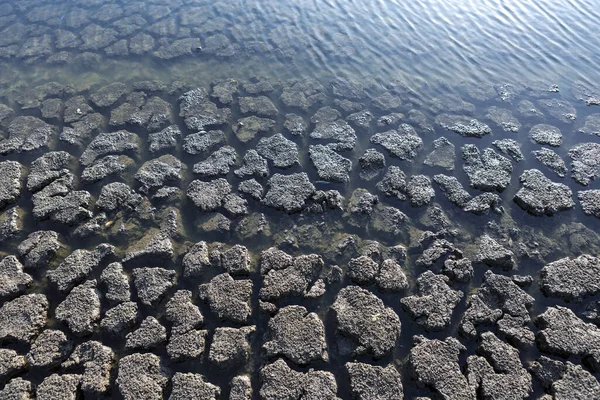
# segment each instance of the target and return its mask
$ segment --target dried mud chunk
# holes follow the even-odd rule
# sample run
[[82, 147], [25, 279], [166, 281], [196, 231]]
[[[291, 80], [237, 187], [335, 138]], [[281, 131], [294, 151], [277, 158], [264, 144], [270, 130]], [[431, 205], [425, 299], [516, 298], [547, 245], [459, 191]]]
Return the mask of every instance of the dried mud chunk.
[[550, 390], [554, 399], [560, 400], [575, 399], [585, 399], [600, 398], [600, 384], [594, 376], [580, 366], [567, 361], [565, 364], [562, 376], [551, 385]]
[[230, 368], [236, 365], [243, 364], [247, 362], [249, 358], [251, 350], [250, 343], [250, 339], [256, 330], [256, 326], [249, 326], [240, 328], [217, 328], [214, 333], [210, 350], [208, 355], [210, 362], [221, 368]]
[[150, 353], [141, 354], [136, 353], [124, 357], [119, 360], [118, 367], [118, 373], [116, 381], [120, 392], [125, 400], [135, 400], [143, 398], [149, 400], [163, 400], [163, 391], [169, 381], [166, 370], [161, 361], [160, 357]]
[[49, 146], [53, 140], [53, 137], [56, 133], [56, 128], [35, 117], [29, 116], [18, 116], [12, 120], [8, 128], [8, 138], [0, 140], [0, 154], [4, 155], [12, 153], [19, 153], [37, 150]]
[[476, 196], [467, 202], [463, 208], [464, 211], [472, 213], [478, 215], [487, 215], [491, 209], [498, 214], [503, 214], [503, 209], [501, 205], [502, 201], [501, 197], [495, 193], [483, 193]]
[[462, 257], [462, 252], [452, 243], [445, 239], [435, 239], [416, 261], [416, 265], [429, 268], [437, 264], [439, 260], [444, 260], [453, 257]]
[[144, 193], [148, 193], [151, 190], [163, 187], [168, 184], [177, 183], [181, 180], [182, 164], [178, 159], [168, 153], [156, 159], [145, 162], [135, 175], [134, 178], [141, 184], [140, 191]]
[[351, 259], [348, 264], [348, 270], [347, 274], [350, 279], [359, 284], [364, 285], [368, 285], [373, 283], [375, 279], [379, 269], [379, 265], [369, 257], [365, 256], [360, 257]]
[[211, 130], [207, 132], [203, 131], [185, 136], [183, 143], [183, 150], [187, 153], [193, 155], [204, 153], [218, 145], [223, 144], [226, 142], [224, 133], [220, 130]]
[[249, 213], [247, 205], [247, 200], [235, 193], [231, 193], [225, 197], [223, 207], [232, 217], [238, 216], [245, 215]]
[[100, 244], [92, 252], [84, 249], [78, 249], [74, 251], [68, 256], [64, 260], [57, 268], [47, 271], [46, 276], [50, 282], [56, 285], [61, 292], [67, 292], [75, 285], [86, 279], [93, 271], [99, 267], [103, 260], [114, 255], [116, 250], [114, 246], [107, 244]]
[[120, 211], [131, 211], [136, 209], [136, 208], [143, 200], [141, 195], [137, 193], [127, 185], [121, 182], [114, 182], [103, 186], [97, 201], [96, 202], [96, 207], [109, 212]]
[[0, 162], [0, 209], [4, 208], [7, 205], [16, 202], [21, 195], [23, 167], [18, 162], [12, 161]]
[[112, 175], [115, 175], [122, 178], [124, 174], [135, 166], [134, 160], [127, 156], [121, 155], [110, 155], [99, 159], [84, 169], [81, 176], [82, 183], [87, 184], [95, 183]]
[[441, 271], [452, 280], [459, 282], [467, 282], [473, 277], [474, 273], [471, 261], [466, 258], [457, 258], [452, 257], [444, 261], [444, 265]]
[[463, 296], [462, 291], [452, 290], [448, 284], [449, 278], [442, 275], [436, 275], [430, 271], [426, 271], [417, 279], [418, 291], [419, 295], [406, 297], [401, 300], [401, 304], [407, 311], [410, 316], [416, 320], [417, 324], [429, 331], [439, 331], [449, 326], [451, 321], [451, 317], [455, 307], [459, 303]]
[[91, 334], [94, 330], [100, 317], [100, 299], [97, 292], [95, 280], [90, 280], [72, 289], [66, 299], [58, 305], [55, 311], [55, 315], [56, 319], [68, 325], [69, 329], [77, 336], [83, 336]]
[[406, 186], [406, 193], [409, 197], [411, 206], [416, 207], [421, 207], [430, 204], [436, 194], [432, 186], [430, 178], [424, 175], [413, 175], [409, 180]]
[[204, 275], [206, 269], [211, 268], [211, 262], [209, 258], [209, 249], [207, 244], [204, 240], [192, 245], [191, 249], [187, 252], [182, 261], [184, 269], [184, 277], [200, 277]]
[[172, 239], [168, 230], [159, 230], [155, 228], [152, 228], [147, 231], [146, 235], [130, 246], [127, 250], [125, 256], [122, 260], [123, 263], [133, 262], [132, 263], [144, 261], [148, 263], [155, 264], [167, 261], [172, 257], [174, 252]]
[[501, 192], [510, 184], [512, 169], [513, 171], [512, 163], [506, 158], [499, 155], [490, 148], [485, 149], [482, 154], [475, 145], [466, 145], [462, 147], [464, 164], [463, 169], [468, 176], [472, 187], [486, 191], [496, 191]]
[[563, 141], [563, 137], [561, 132], [558, 128], [551, 125], [543, 124], [537, 124], [532, 127], [529, 132], [529, 137], [535, 142], [541, 145], [557, 146], [561, 146]]
[[4, 381], [12, 376], [17, 374], [27, 369], [27, 361], [25, 357], [20, 355], [14, 350], [2, 348], [0, 351], [0, 378]]
[[46, 324], [47, 314], [49, 306], [47, 298], [41, 294], [32, 294], [28, 295], [23, 295], [11, 301], [4, 303], [0, 309], [0, 341], [12, 340], [16, 341], [29, 343], [35, 337], [36, 337]]
[[91, 138], [105, 129], [106, 121], [103, 115], [99, 113], [94, 113], [92, 114], [86, 115], [71, 124], [71, 127], [64, 127], [59, 136], [59, 140], [68, 144], [79, 148], [85, 145]]
[[265, 215], [261, 213], [253, 213], [248, 216], [243, 218], [235, 227], [235, 232], [237, 237], [242, 240], [250, 240], [254, 238], [261, 237], [271, 237], [271, 230], [270, 225]]
[[263, 346], [267, 353], [267, 357], [274, 357], [279, 355], [284, 356], [297, 364], [306, 365], [311, 362], [320, 360], [324, 361], [328, 361], [327, 347], [325, 337], [325, 326], [316, 313], [309, 313], [303, 306], [288, 306], [280, 309], [276, 315], [269, 320], [269, 329], [267, 339]]
[[360, 173], [360, 178], [367, 180], [371, 180], [378, 176], [382, 172], [386, 165], [385, 156], [381, 153], [374, 149], [369, 148], [365, 152], [359, 159]]
[[86, 116], [94, 112], [94, 110], [88, 103], [84, 96], [74, 96], [65, 102], [65, 107], [64, 114], [63, 118], [65, 123], [72, 123], [80, 120]]
[[291, 134], [295, 136], [303, 136], [306, 132], [308, 128], [308, 124], [306, 122], [302, 117], [294, 113], [290, 113], [285, 115], [286, 119], [284, 123], [284, 128]]
[[169, 400], [184, 400], [188, 399], [209, 400], [218, 400], [222, 390], [217, 386], [205, 381], [202, 375], [198, 374], [176, 372], [172, 379], [172, 391]]
[[379, 268], [379, 272], [376, 278], [377, 287], [384, 292], [399, 292], [408, 288], [408, 280], [401, 267], [394, 259], [386, 259], [381, 264]]
[[8, 256], [0, 261], [0, 298], [4, 298], [13, 297], [24, 292], [26, 289], [33, 281], [32, 277], [28, 274], [23, 272], [23, 266], [15, 256]]
[[318, 176], [322, 180], [332, 182], [347, 182], [350, 180], [349, 173], [352, 168], [352, 163], [348, 158], [343, 157], [326, 145], [311, 145], [309, 148], [309, 155], [311, 160], [317, 171]]
[[298, 147], [294, 142], [287, 139], [279, 133], [268, 138], [264, 138], [260, 139], [257, 145], [256, 150], [258, 154], [267, 159], [272, 161], [274, 166], [278, 168], [289, 168], [299, 163]]
[[416, 381], [418, 386], [427, 386], [431, 388], [444, 398], [453, 399], [475, 399], [475, 394], [461, 370], [459, 363], [459, 353], [467, 349], [457, 340], [449, 337], [442, 341], [438, 339], [429, 340], [421, 336], [416, 336], [412, 338], [415, 344], [410, 353], [409, 363], [411, 374]]
[[303, 172], [289, 175], [275, 174], [270, 178], [267, 184], [269, 188], [263, 199], [263, 203], [268, 206], [278, 209], [282, 209], [288, 213], [292, 213], [300, 211], [305, 207], [306, 203], [315, 192], [315, 187], [310, 181], [307, 174]]
[[136, 302], [126, 301], [106, 311], [105, 315], [100, 324], [101, 328], [111, 334], [116, 336], [124, 333], [134, 325], [137, 319], [137, 315], [138, 307]]
[[227, 272], [216, 276], [208, 284], [200, 285], [200, 297], [207, 302], [212, 312], [216, 314], [219, 319], [232, 321], [238, 323], [246, 323], [251, 313], [250, 298], [252, 294], [252, 281], [248, 280], [234, 280]]
[[14, 207], [0, 214], [0, 243], [4, 243], [6, 241], [10, 239], [22, 230], [22, 218], [23, 210], [16, 207]]
[[503, 153], [512, 157], [515, 161], [519, 162], [525, 159], [521, 151], [520, 146], [518, 142], [512, 139], [503, 139], [501, 140], [496, 140], [491, 143]]
[[491, 267], [499, 267], [508, 269], [512, 269], [516, 267], [516, 263], [513, 252], [507, 249], [492, 238], [486, 234], [479, 239], [479, 245], [478, 252], [472, 260], [477, 263], [483, 263]]
[[554, 297], [559, 297], [569, 301], [580, 301], [584, 298], [600, 292], [600, 281], [598, 277], [600, 273], [600, 260], [596, 257], [586, 254], [573, 259], [567, 257], [553, 262], [545, 266], [541, 272], [541, 290], [547, 295]]
[[67, 361], [63, 362], [63, 367], [67, 368], [80, 367], [84, 368], [81, 377], [81, 388], [84, 393], [92, 396], [105, 393], [109, 390], [110, 384], [110, 377], [115, 357], [113, 350], [97, 341], [88, 341], [77, 346]]
[[390, 197], [394, 196], [401, 200], [406, 200], [405, 191], [406, 193], [406, 175], [399, 167], [395, 166], [390, 166], [388, 170], [381, 181], [377, 183], [376, 188], [387, 196]]
[[572, 177], [578, 183], [586, 186], [593, 180], [600, 175], [600, 144], [596, 143], [582, 143], [573, 147], [569, 150], [568, 154], [572, 161], [571, 165]]
[[260, 155], [256, 151], [251, 149], [245, 155], [243, 159], [243, 163], [242, 167], [234, 171], [234, 173], [237, 177], [242, 178], [249, 176], [264, 177], [269, 176], [269, 170], [267, 160]]
[[38, 192], [33, 195], [33, 208], [32, 213], [35, 219], [40, 220], [44, 220], [49, 219], [56, 222], [68, 225], [73, 225], [91, 218], [93, 214], [88, 208], [91, 201], [91, 194], [87, 191], [72, 191], [74, 176], [71, 175], [55, 181]]
[[553, 182], [545, 177], [543, 173], [536, 169], [533, 169], [524, 171], [520, 178], [522, 186], [513, 199], [520, 207], [534, 215], [546, 215], [551, 216], [560, 211], [569, 209], [575, 206], [572, 196], [572, 191], [564, 184]]
[[471, 137], [480, 138], [492, 132], [489, 126], [471, 117], [460, 115], [441, 114], [435, 118], [435, 123], [441, 127], [459, 134], [464, 137]]
[[232, 187], [224, 178], [219, 178], [208, 182], [197, 180], [192, 181], [189, 186], [187, 191], [187, 195], [197, 208], [203, 211], [210, 211], [218, 209], [222, 206], [226, 196], [231, 193]]
[[126, 336], [125, 348], [129, 350], [136, 349], [144, 349], [146, 350], [154, 348], [166, 342], [167, 336], [166, 330], [159, 322], [156, 318], [150, 316], [143, 320], [138, 328], [132, 332], [128, 333]]
[[39, 400], [52, 400], [60, 398], [66, 400], [75, 400], [77, 397], [77, 392], [80, 385], [81, 377], [82, 376], [73, 374], [65, 375], [53, 374], [44, 379], [42, 383], [37, 387], [36, 394], [36, 398]]
[[232, 275], [245, 275], [251, 272], [252, 267], [251, 262], [250, 254], [245, 246], [238, 245], [234, 245], [233, 247], [226, 251], [221, 254], [221, 265]]
[[331, 149], [336, 151], [353, 150], [356, 145], [357, 137], [355, 130], [344, 120], [335, 120], [331, 121], [320, 121], [316, 123], [316, 127], [310, 134], [310, 139], [317, 139], [329, 141], [328, 145]]
[[226, 123], [230, 118], [231, 114], [231, 110], [227, 108], [219, 108], [212, 102], [208, 100], [208, 94], [204, 88], [197, 88], [183, 94], [180, 98], [180, 116], [184, 118], [185, 126], [192, 131], [201, 131], [208, 127], [222, 125]]
[[58, 151], [56, 152], [49, 152], [43, 155], [31, 163], [30, 170], [27, 179], [27, 189], [31, 192], [36, 192], [55, 180], [69, 175], [70, 173], [69, 167], [73, 164], [75, 158], [68, 153], [63, 151]]
[[33, 392], [34, 394], [34, 387], [32, 383], [19, 377], [11, 380], [5, 385], [3, 390], [0, 390], [0, 398], [8, 400], [29, 400], [34, 399]]
[[[313, 254], [300, 256], [288, 262], [280, 260], [285, 263], [277, 267], [266, 268], [275, 257], [280, 258], [275, 254], [280, 254], [276, 249], [272, 248], [261, 252], [261, 272], [263, 275], [263, 284], [259, 292], [260, 299], [266, 301], [273, 301], [290, 297], [301, 297], [306, 293], [309, 285], [317, 276], [324, 266], [323, 260], [317, 255]], [[283, 258], [287, 261], [287, 256]]]
[[220, 102], [224, 104], [231, 104], [233, 101], [233, 95], [237, 94], [239, 85], [238, 81], [234, 79], [225, 79], [214, 83], [212, 90], [211, 97], [216, 99]]
[[567, 172], [567, 168], [564, 162], [560, 156], [555, 152], [551, 150], [546, 148], [542, 148], [542, 149], [534, 151], [532, 153], [535, 159], [558, 175], [561, 178], [566, 176]]
[[226, 175], [236, 163], [237, 155], [236, 151], [230, 146], [224, 146], [214, 152], [207, 158], [204, 161], [194, 164], [193, 169], [193, 173], [206, 177], [211, 177], [221, 175]]
[[178, 290], [168, 301], [165, 307], [165, 315], [168, 321], [169, 321], [173, 324], [172, 331], [185, 332], [190, 330], [202, 324], [204, 320], [204, 318], [200, 310], [193, 302], [192, 293], [187, 290]]
[[397, 369], [391, 364], [385, 367], [369, 365], [369, 364], [354, 362], [345, 363], [345, 368], [350, 380], [350, 389], [353, 397], [357, 400], [403, 400], [404, 396], [401, 376]]
[[499, 396], [500, 389], [503, 397], [516, 399], [527, 398], [533, 390], [531, 376], [523, 367], [520, 360], [518, 350], [503, 342], [490, 332], [483, 332], [481, 336], [481, 341], [477, 351], [485, 357], [470, 356], [467, 361], [469, 382], [476, 392], [485, 398], [491, 398]]
[[364, 227], [368, 224], [373, 222], [373, 215], [379, 202], [378, 196], [373, 195], [363, 188], [359, 188], [354, 190], [346, 208], [346, 212], [343, 214], [343, 218], [347, 219], [348, 223], [356, 227]]
[[138, 297], [143, 304], [147, 305], [151, 305], [161, 299], [169, 289], [175, 285], [176, 276], [176, 272], [174, 271], [161, 268], [151, 268], [145, 267], [143, 268], [137, 268], [133, 270], [134, 284], [136, 288]]
[[181, 138], [181, 131], [177, 125], [171, 125], [158, 132], [154, 132], [149, 134], [148, 138], [149, 146], [149, 152], [154, 153], [176, 148]]
[[200, 359], [204, 353], [206, 338], [209, 331], [192, 329], [184, 332], [173, 331], [166, 347], [167, 353], [172, 360], [177, 362], [182, 361], [196, 359]]
[[62, 331], [47, 329], [40, 334], [33, 343], [27, 356], [28, 364], [33, 367], [49, 367], [57, 365], [68, 356], [72, 349], [72, 343]]
[[407, 124], [402, 124], [400, 128], [396, 131], [390, 131], [383, 133], [378, 133], [372, 136], [370, 140], [371, 143], [378, 144], [385, 148], [391, 155], [402, 160], [412, 160], [423, 145], [423, 141], [416, 133], [415, 129], [411, 126]]
[[586, 191], [579, 191], [578, 196], [580, 202], [583, 210], [586, 215], [592, 215], [600, 219], [600, 190], [588, 190]]
[[172, 123], [172, 107], [169, 103], [157, 96], [153, 96], [142, 106], [140, 111], [133, 114], [129, 122], [134, 125], [142, 126], [150, 132], [156, 132], [166, 127]]
[[506, 318], [512, 318], [520, 323], [520, 328], [514, 330], [520, 335], [531, 336], [531, 331], [524, 326], [529, 323], [530, 318], [528, 309], [533, 305], [534, 299], [522, 289], [509, 277], [502, 275], [498, 275], [488, 270], [484, 275], [484, 280], [482, 285], [476, 293], [469, 298], [469, 307], [464, 314], [459, 327], [460, 333], [468, 337], [475, 337], [477, 333], [476, 327], [481, 324], [494, 324]]
[[263, 367], [260, 371], [260, 378], [261, 386], [259, 394], [261, 399], [266, 400], [276, 400], [283, 399], [298, 400], [302, 399], [311, 400], [340, 400], [336, 397], [337, 385], [333, 376], [330, 372], [311, 370], [307, 373], [297, 372], [288, 367], [286, 363], [281, 359], [278, 360]]
[[464, 207], [471, 199], [471, 195], [467, 192], [459, 181], [454, 177], [441, 174], [433, 176], [433, 179], [440, 187], [442, 191], [447, 197], [450, 202], [459, 207]]
[[539, 333], [535, 336], [539, 349], [547, 353], [563, 356], [587, 357], [594, 371], [598, 371], [600, 352], [600, 331], [594, 324], [586, 323], [577, 317], [570, 309], [559, 306], [554, 307], [550, 307], [543, 313], [538, 316], [536, 320], [536, 324], [540, 329]]
[[80, 157], [81, 164], [87, 167], [91, 165], [95, 161], [100, 158], [108, 155], [121, 154], [130, 154], [136, 156], [139, 152], [141, 141], [138, 135], [124, 130], [110, 133], [101, 133], [89, 144]]
[[385, 307], [382, 301], [370, 292], [355, 286], [348, 286], [340, 291], [332, 307], [335, 314], [338, 333], [352, 340], [353, 348], [350, 352], [356, 355], [369, 354], [376, 358], [380, 358], [392, 351], [400, 334], [401, 326], [399, 318], [391, 308]]
[[346, 120], [350, 122], [359, 129], [369, 129], [370, 125], [373, 118], [373, 114], [369, 111], [359, 111], [349, 115]]
[[252, 387], [250, 377], [246, 375], [241, 375], [233, 378], [230, 383], [230, 395], [229, 400], [251, 400], [253, 391], [252, 392]]

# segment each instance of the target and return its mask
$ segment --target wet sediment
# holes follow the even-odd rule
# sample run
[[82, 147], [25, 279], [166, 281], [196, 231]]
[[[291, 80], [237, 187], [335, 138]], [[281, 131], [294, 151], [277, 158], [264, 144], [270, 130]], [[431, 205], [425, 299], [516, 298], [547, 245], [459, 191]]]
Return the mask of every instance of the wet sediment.
[[600, 134], [594, 130], [594, 107], [551, 85], [532, 84], [492, 85], [481, 91], [459, 85], [452, 95], [439, 95], [397, 84], [371, 81], [298, 79], [280, 82], [231, 78], [198, 86], [168, 82], [114, 82], [81, 90], [55, 82], [3, 95], [0, 107], [0, 291], [1, 395], [80, 396], [95, 398], [318, 399], [474, 398], [599, 397], [598, 369], [599, 227]]

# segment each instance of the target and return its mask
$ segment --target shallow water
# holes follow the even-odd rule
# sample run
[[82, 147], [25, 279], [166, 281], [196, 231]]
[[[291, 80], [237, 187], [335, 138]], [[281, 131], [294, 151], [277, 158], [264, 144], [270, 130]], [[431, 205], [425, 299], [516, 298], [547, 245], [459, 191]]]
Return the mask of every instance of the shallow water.
[[[325, 325], [329, 362], [317, 361], [303, 367], [286, 360], [291, 369], [304, 372], [311, 368], [333, 372], [337, 383], [337, 396], [346, 400], [353, 397], [344, 364], [353, 360], [381, 366], [392, 364], [400, 370], [405, 397], [438, 396], [434, 388], [420, 387], [411, 375], [409, 359], [413, 335], [442, 339], [452, 335], [466, 345], [458, 363], [466, 374], [466, 357], [477, 353], [477, 340], [460, 336], [459, 326], [470, 296], [480, 287], [486, 270], [505, 275], [531, 275], [534, 281], [522, 289], [535, 298], [527, 327], [537, 334], [534, 318], [553, 305], [566, 305], [585, 321], [585, 305], [600, 298], [597, 292], [576, 303], [544, 296], [539, 288], [541, 267], [562, 257], [600, 256], [600, 218], [585, 214], [577, 197], [579, 191], [600, 189], [600, 178], [584, 186], [573, 179], [569, 150], [581, 143], [600, 143], [599, 105], [600, 101], [600, 38], [595, 33], [599, 16], [594, 1], [491, 1], [425, 0], [409, 2], [389, 1], [113, 1], [0, 1], [0, 110], [13, 110], [4, 120], [0, 112], [0, 138], [7, 138], [11, 121], [20, 116], [34, 116], [57, 128], [47, 145], [33, 151], [15, 151], [0, 155], [0, 161], [17, 161], [27, 168], [45, 152], [65, 150], [78, 159], [98, 133], [125, 129], [138, 135], [142, 142], [127, 172], [89, 185], [79, 181], [84, 167], [79, 161], [68, 167], [77, 178], [72, 190], [87, 190], [93, 198], [86, 207], [98, 215], [95, 203], [106, 183], [124, 182], [150, 199], [151, 218], [128, 212], [108, 212], [98, 231], [87, 237], [77, 236], [76, 229], [88, 221], [66, 224], [32, 217], [33, 197], [23, 184], [18, 199], [0, 209], [5, 216], [14, 204], [23, 210], [21, 229], [0, 245], [1, 255], [17, 255], [17, 247], [32, 231], [56, 230], [65, 248], [42, 270], [26, 270], [34, 280], [25, 293], [45, 293], [50, 301], [47, 326], [64, 331], [75, 344], [94, 339], [114, 349], [117, 359], [143, 350], [126, 350], [123, 337], [115, 339], [96, 327], [93, 334], [78, 338], [54, 316], [55, 307], [66, 298], [44, 275], [75, 249], [92, 249], [101, 242], [117, 246], [117, 260], [149, 231], [160, 227], [167, 209], [176, 209], [180, 218], [177, 235], [172, 238], [174, 253], [169, 262], [149, 259], [125, 264], [135, 302], [138, 298], [131, 273], [136, 266], [158, 266], [177, 271], [177, 282], [154, 307], [141, 306], [139, 321], [153, 314], [171, 333], [163, 307], [177, 289], [191, 289], [209, 332], [203, 357], [178, 363], [170, 361], [164, 345], [148, 350], [160, 356], [171, 374], [194, 371], [221, 388], [221, 399], [229, 398], [229, 383], [234, 376], [248, 374], [252, 378], [253, 398], [260, 398], [260, 369], [277, 358], [267, 358], [262, 350], [270, 316], [259, 312], [259, 290], [265, 282], [259, 271], [260, 252], [274, 245], [293, 255], [318, 253], [326, 263], [321, 278], [336, 264], [346, 272], [348, 261], [373, 239], [383, 247], [402, 245], [408, 250], [402, 266], [410, 287], [398, 293], [384, 293], [374, 285], [364, 285], [399, 316], [403, 327], [394, 349], [383, 357], [342, 355], [334, 312], [330, 308], [341, 288], [355, 283], [348, 276], [330, 285], [320, 298], [286, 297], [275, 302], [279, 308], [299, 303], [318, 315]], [[198, 176], [191, 169], [224, 143], [234, 148], [238, 158], [225, 176], [236, 192], [241, 179], [234, 174], [247, 151], [277, 132], [297, 145], [299, 162], [290, 168], [276, 168], [269, 160], [269, 175], [305, 172], [318, 191], [336, 190], [344, 197], [343, 210], [305, 210], [288, 215], [246, 195], [249, 215], [264, 214], [272, 233], [250, 238], [237, 232], [245, 216], [228, 214], [222, 207], [202, 213], [185, 194], [190, 183], [197, 179], [208, 181], [219, 177]], [[224, 270], [216, 268], [197, 278], [183, 278], [182, 260], [191, 244], [201, 241], [245, 245], [252, 256], [252, 313], [247, 324], [257, 326], [248, 361], [222, 372], [207, 360], [215, 328], [241, 325], [219, 320], [204, 301], [197, 298], [198, 286]], [[452, 314], [451, 322], [441, 331], [431, 332], [418, 325], [400, 304], [401, 298], [417, 294], [416, 279], [427, 269], [415, 263], [425, 249], [419, 242], [422, 232], [442, 230], [425, 218], [435, 204], [444, 211], [451, 233], [441, 234], [472, 260], [478, 254], [478, 240], [485, 232], [515, 254], [516, 268], [509, 270], [474, 262], [474, 276], [467, 282], [448, 281], [451, 288], [465, 293]], [[359, 159], [368, 148], [385, 154], [386, 168], [397, 165], [407, 176], [444, 174], [454, 176], [473, 197], [484, 192], [471, 187], [463, 166], [461, 147], [473, 143], [482, 151], [488, 147], [510, 160], [512, 170], [509, 187], [499, 192], [502, 212], [474, 215], [451, 203], [435, 182], [433, 203], [413, 208], [408, 201], [386, 196], [377, 187], [385, 171], [370, 181], [361, 178]], [[351, 122], [357, 136], [355, 147], [337, 152], [353, 164], [346, 182], [334, 182], [321, 178], [309, 155], [309, 146], [328, 142], [309, 137], [319, 122], [310, 120], [323, 107], [336, 108], [341, 122], [353, 113], [343, 101], [372, 114], [371, 123], [362, 128]], [[216, 82], [234, 80], [238, 86], [229, 105], [209, 96], [209, 100], [232, 111], [226, 122], [205, 127], [224, 131], [225, 142], [199, 154], [187, 154], [181, 138], [193, 133], [180, 113], [181, 94], [200, 86], [212, 94]], [[173, 147], [154, 154], [149, 151], [149, 129], [146, 123], [110, 123], [118, 108], [132, 102], [130, 93], [145, 92], [147, 99], [157, 95], [171, 106], [167, 123], [177, 125], [183, 134]], [[533, 216], [514, 202], [522, 172], [535, 168], [572, 191], [573, 207], [550, 216]], [[164, 154], [172, 154], [184, 163], [178, 179], [165, 185], [181, 189], [175, 199], [167, 202], [151, 197], [160, 185], [146, 194], [134, 176], [144, 163]], [[378, 196], [380, 204], [393, 207], [408, 216], [400, 232], [390, 233], [387, 223], [356, 227], [351, 220], [349, 200], [358, 187]], [[74, 124], [64, 121], [64, 103], [78, 94], [101, 115], [102, 124], [78, 146], [59, 140], [59, 134]], [[240, 119], [258, 112], [242, 112], [240, 97], [266, 96], [276, 108], [271, 128], [245, 143], [235, 135]], [[399, 128], [399, 123], [409, 123], [423, 142], [413, 157], [402, 160], [371, 140], [372, 135]], [[465, 137], [444, 128], [435, 119], [442, 113], [465, 115], [489, 125], [491, 133], [479, 138]], [[457, 149], [452, 170], [424, 165], [436, 139], [446, 137]], [[285, 94], [296, 83], [314, 82], [318, 99], [304, 108], [286, 103]], [[562, 144], [557, 147], [542, 146], [529, 138], [530, 128], [541, 123], [552, 125], [562, 132]], [[544, 147], [556, 152], [569, 169], [563, 178], [536, 160], [531, 152]], [[95, 106], [91, 100], [100, 88], [117, 81], [127, 84], [127, 91], [106, 107]], [[38, 385], [50, 374], [72, 372], [57, 366], [47, 370], [27, 367], [16, 374]], [[525, 158], [518, 162], [492, 145], [493, 140], [515, 139]], [[293, 135], [284, 125], [288, 112], [298, 114], [309, 127], [302, 135]], [[217, 212], [227, 215], [231, 227], [217, 231], [207, 230], [201, 223]], [[502, 109], [521, 125], [513, 132], [489, 114]], [[518, 349], [525, 368], [543, 353], [534, 345]], [[334, 248], [348, 235], [355, 235], [358, 250], [337, 255]], [[116, 362], [105, 398], [120, 398]], [[341, 79], [361, 89], [359, 95], [345, 96], [336, 91]], [[3, 340], [1, 345], [26, 355], [31, 345]], [[67, 86], [55, 93], [41, 92], [40, 87], [52, 81]], [[258, 77], [273, 88], [256, 94], [250, 88]], [[378, 118], [401, 112], [399, 122], [378, 126]], [[545, 390], [535, 378], [529, 398], [538, 398]], [[47, 116], [48, 99], [59, 99], [59, 111]], [[111, 307], [100, 286], [101, 316]], [[123, 237], [114, 228], [123, 222], [133, 229]], [[135, 89], [141, 81], [154, 81], [155, 89]], [[478, 332], [490, 330], [509, 343], [496, 326], [484, 326]], [[520, 246], [541, 256], [519, 257]], [[597, 374], [579, 357], [568, 359]], [[269, 177], [255, 177], [267, 191]], [[101, 266], [86, 277], [100, 279]], [[169, 383], [163, 392], [166, 399], [172, 389]], [[440, 274], [439, 262], [431, 270]], [[0, 300], [2, 305], [18, 294]]]

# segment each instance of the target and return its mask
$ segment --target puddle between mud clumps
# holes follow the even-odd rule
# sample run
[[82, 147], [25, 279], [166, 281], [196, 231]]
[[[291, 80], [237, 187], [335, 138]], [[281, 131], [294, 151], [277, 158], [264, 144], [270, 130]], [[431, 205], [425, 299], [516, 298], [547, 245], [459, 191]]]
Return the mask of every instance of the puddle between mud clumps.
[[500, 389], [510, 398], [537, 398], [542, 395], [599, 398], [598, 370], [600, 266], [599, 207], [600, 125], [596, 108], [582, 102], [578, 91], [537, 84], [496, 85], [485, 88], [455, 87], [446, 96], [414, 91], [401, 84], [383, 86], [340, 78], [326, 83], [315, 80], [297, 80], [275, 83], [258, 78], [247, 81], [228, 79], [198, 87], [152, 81], [117, 83], [80, 92], [67, 85], [50, 83], [6, 97], [0, 108], [0, 183], [1, 296], [0, 323], [2, 393], [36, 393], [38, 398], [51, 398], [53, 393], [94, 398], [325, 399], [330, 398], [390, 399], [403, 397], [496, 398]]

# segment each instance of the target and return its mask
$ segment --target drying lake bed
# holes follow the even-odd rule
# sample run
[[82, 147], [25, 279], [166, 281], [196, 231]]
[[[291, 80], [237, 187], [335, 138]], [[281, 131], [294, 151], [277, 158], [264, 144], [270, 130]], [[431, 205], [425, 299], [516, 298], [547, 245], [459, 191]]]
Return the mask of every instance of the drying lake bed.
[[[98, 1], [86, 2], [0, 2], [0, 398], [5, 399], [387, 399], [600, 399], [600, 79], [584, 67], [567, 76], [564, 70], [594, 62], [594, 38], [586, 49], [557, 49], [534, 66], [526, 46], [491, 46], [480, 37], [468, 38], [470, 52], [420, 41], [415, 30], [397, 28], [398, 17], [417, 23], [418, 6], [431, 12], [426, 1], [410, 6], [369, 4], [369, 17], [342, 5], [219, 2]], [[485, 21], [478, 33], [493, 29], [509, 37], [502, 22], [480, 10]], [[465, 16], [463, 6], [442, 1], [442, 14]], [[582, 12], [566, 2], [565, 22]], [[465, 62], [464, 54], [481, 54], [480, 62]], [[529, 34], [542, 34], [549, 18]], [[579, 30], [562, 28], [577, 39]], [[557, 44], [551, 33], [544, 43]], [[452, 38], [455, 26], [446, 21]]]

